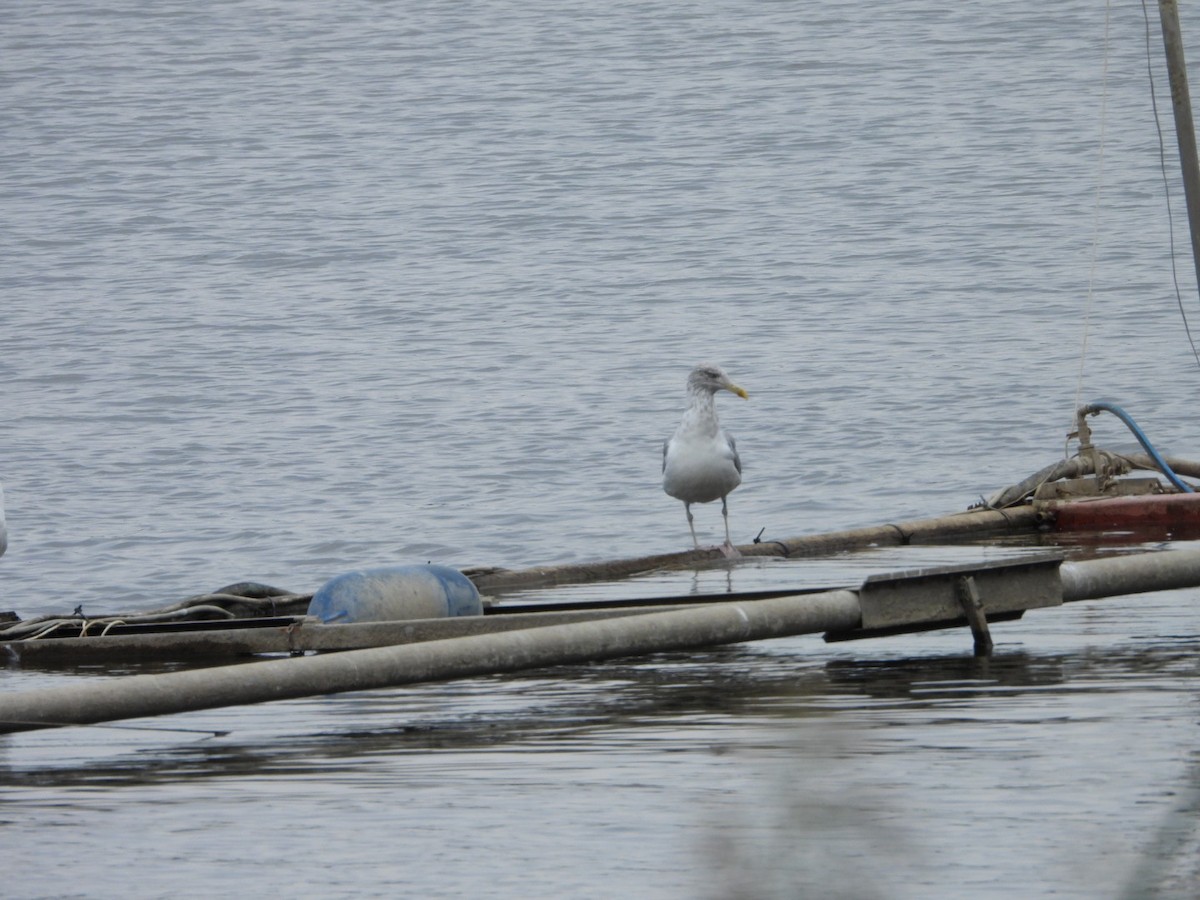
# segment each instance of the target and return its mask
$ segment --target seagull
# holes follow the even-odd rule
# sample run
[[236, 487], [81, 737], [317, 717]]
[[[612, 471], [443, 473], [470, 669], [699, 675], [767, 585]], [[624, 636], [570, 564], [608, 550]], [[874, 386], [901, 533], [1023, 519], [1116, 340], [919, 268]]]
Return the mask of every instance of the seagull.
[[702, 364], [692, 370], [687, 381], [687, 407], [674, 434], [663, 445], [663, 489], [669, 495], [683, 502], [695, 548], [700, 549], [690, 508], [692, 503], [705, 503], [720, 499], [725, 526], [725, 544], [720, 548], [727, 557], [739, 556], [730, 539], [726, 497], [740, 484], [742, 467], [735, 442], [719, 425], [714, 396], [718, 390], [727, 390], [744, 399], [748, 399], [747, 391], [732, 382], [724, 371], [716, 365]]

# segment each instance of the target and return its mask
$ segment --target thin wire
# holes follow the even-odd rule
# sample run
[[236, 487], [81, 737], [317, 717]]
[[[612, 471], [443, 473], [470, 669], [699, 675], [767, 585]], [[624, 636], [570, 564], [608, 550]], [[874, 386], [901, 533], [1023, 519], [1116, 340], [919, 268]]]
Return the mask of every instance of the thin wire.
[[1099, 245], [1099, 220], [1103, 188], [1108, 98], [1108, 78], [1110, 47], [1111, 0], [1107, 0], [1105, 8], [1105, 20], [1103, 50], [1102, 88], [1098, 163], [1092, 227], [1092, 242], [1078, 376], [1073, 410], [1078, 409], [1081, 403], [1091, 317], [1094, 299], [1094, 287]]
[[1150, 18], [1145, 0], [1141, 0], [1144, 15], [1147, 69], [1152, 105], [1159, 144], [1160, 166], [1163, 183], [1168, 223], [1171, 270], [1175, 293], [1180, 313], [1188, 340], [1198, 365], [1200, 365], [1200, 353], [1192, 336], [1186, 314], [1178, 277], [1176, 254], [1175, 229], [1171, 201], [1170, 182], [1167, 170], [1166, 148], [1159, 113], [1152, 62]]
[[119, 730], [198, 734], [213, 737], [223, 737], [233, 733], [229, 730], [162, 726], [150, 726], [104, 723], [100, 722], [48, 722], [41, 720], [0, 719], [0, 725], [32, 726], [42, 729], [50, 729], [72, 727], [81, 727]]

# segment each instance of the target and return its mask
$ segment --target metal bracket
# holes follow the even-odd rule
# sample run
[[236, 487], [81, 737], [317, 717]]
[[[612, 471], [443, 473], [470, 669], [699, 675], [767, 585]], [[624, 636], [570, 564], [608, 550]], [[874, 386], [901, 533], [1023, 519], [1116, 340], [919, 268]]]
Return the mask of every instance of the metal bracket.
[[974, 589], [966, 595], [972, 606], [978, 601], [978, 613], [986, 623], [1020, 618], [1025, 610], [1061, 605], [1063, 601], [1059, 567], [1063, 560], [1062, 554], [1040, 554], [993, 562], [939, 567], [866, 578], [858, 591], [862, 613], [860, 628], [825, 634], [826, 641], [838, 641], [967, 626], [971, 625], [970, 614], [964, 607], [962, 581], [969, 579]]
[[993, 644], [987, 619], [974, 577], [970, 574], [959, 578], [957, 587], [960, 602], [974, 639], [974, 656], [979, 657], [992, 656]]

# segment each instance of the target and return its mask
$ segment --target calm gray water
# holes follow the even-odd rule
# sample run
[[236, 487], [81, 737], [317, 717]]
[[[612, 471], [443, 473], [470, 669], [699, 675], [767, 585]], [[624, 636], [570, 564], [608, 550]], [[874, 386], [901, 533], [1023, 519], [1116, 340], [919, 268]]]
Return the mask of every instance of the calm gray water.
[[[637, 3], [80, 3], [6, 4], [0, 36], [0, 456], [11, 542], [0, 564], [0, 607], [23, 613], [142, 609], [246, 578], [309, 591], [343, 570], [394, 561], [519, 566], [682, 550], [690, 542], [682, 509], [659, 490], [660, 445], [678, 419], [688, 367], [719, 361], [752, 396], [719, 400], [747, 467], [729, 507], [736, 542], [954, 512], [1058, 458], [1077, 398], [1125, 404], [1164, 452], [1196, 457], [1195, 364], [1177, 308], [1141, 5], [1118, 3], [1107, 31], [1102, 3], [899, 1], [867, 6], [649, 0]], [[1200, 772], [1200, 591], [1186, 591], [1078, 605], [997, 628], [998, 657], [975, 663], [963, 634], [933, 634], [858, 645], [795, 639], [697, 654], [188, 715], [118, 728], [75, 729], [0, 738], [0, 829], [6, 897], [129, 897], [233, 895], [650, 898], [1195, 896]], [[878, 554], [681, 575], [684, 589], [851, 581], [869, 572], [1013, 551], [981, 548]], [[1178, 227], [1183, 220], [1157, 26], [1150, 34]], [[0, 671], [4, 691], [121, 673]], [[1189, 315], [1200, 324], [1194, 277], [1182, 252], [1179, 281]], [[697, 530], [718, 540], [719, 509], [699, 507]], [[1115, 420], [1096, 422], [1105, 446], [1130, 446]]]

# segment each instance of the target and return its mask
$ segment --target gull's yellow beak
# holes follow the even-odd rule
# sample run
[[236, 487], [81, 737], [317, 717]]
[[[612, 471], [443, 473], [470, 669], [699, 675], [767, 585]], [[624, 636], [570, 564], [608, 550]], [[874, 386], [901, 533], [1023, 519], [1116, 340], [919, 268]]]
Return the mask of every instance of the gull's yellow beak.
[[728, 381], [724, 386], [726, 389], [743, 399], [749, 399], [748, 393], [741, 387]]

